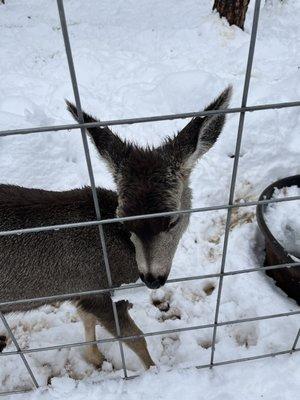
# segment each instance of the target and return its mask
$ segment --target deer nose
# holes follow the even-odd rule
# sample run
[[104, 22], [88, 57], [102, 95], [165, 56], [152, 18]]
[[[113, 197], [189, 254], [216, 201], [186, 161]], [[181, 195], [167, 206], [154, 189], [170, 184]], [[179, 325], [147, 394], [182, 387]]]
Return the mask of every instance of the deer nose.
[[153, 289], [157, 289], [165, 284], [167, 278], [163, 276], [160, 276], [156, 277], [151, 274], [150, 273], [145, 275], [141, 273], [140, 276], [141, 279], [145, 284], [148, 288]]

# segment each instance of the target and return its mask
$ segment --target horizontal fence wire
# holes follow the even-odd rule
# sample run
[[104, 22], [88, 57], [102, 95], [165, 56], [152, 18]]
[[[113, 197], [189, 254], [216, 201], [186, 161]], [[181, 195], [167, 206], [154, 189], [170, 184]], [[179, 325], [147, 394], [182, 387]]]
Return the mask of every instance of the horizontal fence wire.
[[61, 224], [28, 228], [0, 231], [0, 236], [18, 235], [46, 231], [57, 231], [63, 229], [88, 227], [128, 221], [162, 217], [167, 216], [187, 214], [230, 209], [235, 208], [241, 208], [254, 206], [275, 203], [300, 200], [300, 196], [289, 196], [291, 197], [266, 199], [266, 200], [251, 201], [232, 204], [226, 204], [209, 206], [183, 210], [146, 214], [124, 217], [117, 217], [109, 219], [96, 220], [81, 222]]
[[[265, 353], [265, 354], [247, 357], [228, 360], [217, 362], [214, 363], [214, 367], [217, 367], [231, 364], [251, 361], [263, 359], [272, 357], [272, 358], [277, 356], [290, 354], [291, 350], [282, 350], [284, 351], [280, 351], [269, 353]], [[0, 392], [0, 396], [5, 396], [17, 394], [21, 394], [32, 391], [29, 387], [28, 389], [18, 390], [6, 392]], [[210, 368], [210, 364], [203, 364], [195, 367], [193, 368], [201, 369]], [[140, 375], [132, 375], [134, 376], [130, 376], [126, 379], [133, 379], [139, 376]], [[293, 350], [293, 352], [296, 352], [300, 351], [300, 348], [298, 349]]]
[[23, 388], [25, 389], [14, 390], [10, 391], [0, 392], [0, 397], [4, 397], [5, 395], [5, 397], [9, 396], [10, 397], [7, 398], [11, 398], [10, 395], [11, 396], [19, 394], [23, 394], [28, 393], [32, 391], [32, 388]]
[[79, 347], [94, 344], [99, 344], [131, 341], [149, 337], [165, 335], [175, 333], [179, 333], [213, 328], [217, 325], [219, 327], [227, 326], [246, 323], [280, 318], [287, 317], [295, 316], [300, 314], [300, 310], [296, 310], [283, 313], [265, 315], [238, 319], [214, 323], [196, 325], [185, 327], [168, 329], [150, 332], [145, 332], [139, 335], [124, 336], [107, 338], [105, 339], [100, 339], [92, 341], [84, 341], [73, 343], [69, 343], [56, 345], [37, 348], [27, 349], [23, 349], [19, 351], [9, 351], [11, 352], [0, 353], [0, 357], [3, 356], [13, 356], [20, 354], [20, 352], [27, 354], [42, 352], [46, 351], [57, 350], [65, 348]]
[[[135, 283], [131, 284], [125, 284], [121, 286], [117, 286], [87, 291], [80, 291], [66, 294], [62, 294], [39, 297], [27, 299], [16, 300], [0, 302], [0, 307], [6, 307], [18, 304], [25, 304], [37, 302], [51, 302], [62, 301], [78, 297], [94, 296], [103, 294], [108, 293], [114, 293], [118, 291], [129, 290], [145, 287], [145, 283]], [[230, 271], [222, 273], [205, 274], [187, 277], [168, 279], [164, 284], [169, 284], [214, 278], [218, 278], [223, 275], [224, 277], [238, 275], [255, 272], [259, 272], [284, 268], [291, 268], [300, 267], [300, 262], [293, 262], [295, 263], [290, 263], [274, 265], [270, 266], [261, 266], [253, 268], [243, 269]]]
[[300, 101], [294, 101], [292, 102], [288, 102], [258, 105], [243, 107], [230, 108], [221, 110], [213, 110], [197, 112], [192, 112], [153, 116], [112, 120], [101, 121], [86, 123], [55, 125], [17, 129], [4, 130], [0, 131], [0, 137], [22, 134], [27, 134], [66, 130], [71, 130], [83, 128], [102, 127], [108, 126], [127, 125], [152, 122], [157, 122], [169, 120], [174, 120], [220, 114], [228, 114], [244, 112], [251, 112], [268, 110], [273, 109], [291, 108], [300, 106]]
[[[218, 362], [214, 362], [214, 367], [217, 366], [222, 366], [237, 363], [262, 359], [282, 355], [286, 355], [291, 353], [292, 352], [288, 349], [286, 350], [280, 351], [253, 356], [240, 358]], [[205, 365], [196, 366], [197, 369], [207, 368], [211, 368], [211, 364], [203, 364]], [[295, 349], [294, 352], [300, 351], [300, 349]]]
[[[196, 368], [207, 368], [283, 355], [299, 351], [298, 344], [300, 333], [300, 328], [290, 349], [248, 357], [219, 361], [214, 361], [216, 337], [218, 327], [300, 315], [300, 309], [287, 312], [219, 322], [219, 316], [223, 279], [229, 276], [286, 268], [300, 267], [300, 263], [291, 263], [234, 270], [225, 272], [226, 253], [229, 236], [232, 210], [240, 208], [280, 202], [300, 200], [300, 196], [287, 197], [282, 199], [271, 199], [234, 203], [234, 195], [245, 113], [266, 110], [299, 107], [300, 101], [266, 104], [247, 106], [247, 98], [251, 73], [259, 14], [260, 0], [255, 0], [255, 5], [245, 78], [242, 103], [240, 107], [223, 110], [215, 110], [172, 114], [146, 117], [121, 119], [84, 123], [82, 113], [80, 98], [69, 39], [63, 4], [63, 0], [57, 0], [60, 19], [67, 58], [76, 105], [79, 112], [80, 123], [4, 130], [0, 131], [0, 137], [16, 135], [79, 129], [81, 130], [83, 143], [95, 208], [96, 220], [10, 230], [0, 232], [0, 236], [18, 235], [65, 229], [90, 227], [94, 226], [98, 228], [104, 256], [108, 280], [108, 287], [97, 290], [45, 296], [27, 299], [0, 301], [0, 317], [17, 350], [0, 352], [0, 357], [9, 356], [20, 356], [33, 382], [34, 386], [39, 387], [36, 378], [24, 355], [47, 351], [105, 343], [118, 342], [123, 366], [124, 377], [129, 379], [136, 376], [128, 376], [122, 344], [127, 341], [160, 335], [165, 335], [176, 332], [185, 332], [206, 329], [213, 329], [213, 333], [210, 363], [197, 366]], [[113, 287], [110, 277], [109, 261], [107, 256], [103, 225], [131, 220], [153, 218], [180, 214], [215, 211], [227, 209], [227, 216], [220, 272], [180, 278], [168, 279], [166, 284], [177, 283], [212, 278], [219, 278], [219, 283], [216, 308], [213, 323], [144, 333], [134, 336], [122, 336], [118, 324], [118, 315], [113, 301], [113, 310], [117, 333], [116, 337], [91, 341], [86, 341], [27, 349], [22, 349], [19, 345], [1, 310], [1, 308], [13, 305], [35, 302], [48, 302], [71, 299], [77, 296], [89, 296], [110, 293], [112, 298], [115, 291], [130, 290], [142, 287], [145, 284], [138, 283]], [[100, 126], [114, 126], [190, 118], [219, 114], [232, 114], [239, 113], [240, 117], [228, 204], [215, 205], [178, 211], [139, 215], [121, 218], [101, 219], [100, 208], [97, 196], [92, 166], [90, 158], [85, 129]], [[4, 392], [0, 392], [0, 396], [27, 392], [32, 389], [25, 388], [23, 389]]]

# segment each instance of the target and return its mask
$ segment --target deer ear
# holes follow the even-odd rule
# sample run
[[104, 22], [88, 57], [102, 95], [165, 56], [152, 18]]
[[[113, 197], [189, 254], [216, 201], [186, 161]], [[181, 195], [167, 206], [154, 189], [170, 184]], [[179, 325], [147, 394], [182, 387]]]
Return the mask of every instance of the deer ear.
[[[99, 127], [87, 128], [88, 133], [96, 147], [101, 158], [103, 158], [112, 172], [114, 176], [117, 174], [120, 167], [125, 157], [126, 153], [128, 149], [128, 145], [124, 142], [106, 126], [104, 127]], [[67, 108], [77, 122], [80, 122], [76, 106], [72, 103], [66, 100]], [[83, 112], [84, 123], [99, 122], [98, 120], [91, 116]]]
[[[224, 125], [225, 119], [225, 114], [215, 114], [202, 117], [197, 117], [192, 119], [173, 139], [169, 139], [163, 147], [175, 155], [176, 159], [179, 160], [181, 167], [188, 172], [192, 169], [197, 160], [211, 148], [217, 140]], [[205, 111], [227, 109], [231, 97], [232, 87], [228, 86], [207, 108], [206, 106]]]

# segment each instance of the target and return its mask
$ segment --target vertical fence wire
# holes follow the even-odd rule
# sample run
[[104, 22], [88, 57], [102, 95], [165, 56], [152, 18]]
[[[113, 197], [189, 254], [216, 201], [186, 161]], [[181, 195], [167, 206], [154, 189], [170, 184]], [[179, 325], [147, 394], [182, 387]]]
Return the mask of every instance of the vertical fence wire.
[[297, 344], [300, 336], [300, 327], [299, 329], [294, 342], [291, 350], [291, 353], [295, 351], [296, 351]]
[[9, 325], [6, 319], [1, 311], [0, 312], [0, 318], [6, 330], [17, 350], [23, 363], [29, 374], [35, 387], [37, 388], [39, 387], [38, 383], [30, 366], [18, 343], [18, 342]]
[[[210, 365], [212, 367], [214, 363], [215, 350], [218, 318], [219, 318], [220, 304], [222, 292], [224, 275], [229, 237], [232, 212], [232, 208], [229, 208], [227, 212], [227, 216], [225, 228], [224, 241], [223, 247], [219, 281], [216, 306], [215, 310], [213, 334], [212, 341]], [[252, 66], [256, 41], [260, 7], [261, 0], [256, 0], [255, 3], [251, 34], [248, 55], [244, 84], [241, 107], [246, 107], [247, 102]], [[240, 114], [236, 144], [233, 169], [232, 172], [229, 199], [228, 205], [232, 205], [234, 201], [235, 188], [236, 184], [238, 167], [241, 145], [245, 117], [245, 113], [243, 110]]]
[[[67, 25], [64, 8], [63, 0], [57, 0], [57, 4], [58, 8], [64, 43], [73, 90], [80, 123], [83, 123], [84, 121], [81, 105], [79, 90], [75, 70], [69, 37]], [[81, 128], [81, 133], [85, 155], [91, 187], [95, 211], [97, 220], [101, 221], [101, 213], [95, 183], [94, 175], [91, 161], [86, 132], [84, 128]], [[107, 278], [109, 287], [112, 289], [113, 285], [110, 268], [103, 226], [98, 224], [98, 229], [101, 243]], [[112, 291], [110, 293], [113, 315], [116, 329], [117, 337], [121, 337], [121, 332], [119, 320], [116, 303], [113, 300]], [[119, 341], [119, 346], [122, 362], [122, 366], [125, 378], [128, 377], [124, 352], [122, 341]]]

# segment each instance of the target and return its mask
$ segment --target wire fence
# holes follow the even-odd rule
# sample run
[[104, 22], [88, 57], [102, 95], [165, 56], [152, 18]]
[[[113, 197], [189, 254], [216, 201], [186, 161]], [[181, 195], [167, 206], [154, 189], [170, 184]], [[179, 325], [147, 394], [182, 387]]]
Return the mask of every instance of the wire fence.
[[[116, 337], [91, 341], [87, 341], [36, 348], [22, 349], [2, 312], [0, 310], [0, 318], [12, 341], [16, 347], [16, 351], [8, 351], [0, 353], [0, 357], [16, 356], [20, 357], [31, 378], [34, 387], [39, 388], [37, 380], [27, 360], [26, 355], [38, 352], [110, 342], [118, 342], [122, 361], [122, 367], [125, 379], [130, 379], [134, 377], [128, 375], [123, 346], [126, 341], [135, 340], [146, 337], [211, 328], [213, 330], [210, 363], [200, 365], [196, 368], [206, 368], [282, 355], [300, 351], [297, 346], [300, 335], [300, 328], [295, 339], [286, 350], [262, 354], [254, 356], [215, 362], [216, 340], [218, 328], [223, 326], [286, 317], [300, 314], [300, 310], [226, 321], [219, 321], [220, 308], [224, 278], [229, 276], [292, 267], [299, 267], [300, 263], [291, 263], [269, 266], [264, 266], [225, 272], [226, 260], [232, 214], [234, 209], [239, 208], [284, 201], [291, 201], [300, 200], [300, 196], [240, 203], [235, 203], [234, 198], [245, 115], [248, 112], [271, 109], [277, 109], [289, 107], [300, 107], [300, 101], [248, 106], [247, 101], [257, 33], [261, 0], [255, 0], [254, 11], [241, 107], [224, 110], [196, 112], [97, 122], [93, 123], [84, 123], [78, 86], [69, 38], [63, 0], [57, 0], [57, 4], [72, 86], [79, 117], [79, 123], [44, 127], [0, 131], [0, 137], [21, 134], [30, 134], [38, 132], [53, 132], [68, 129], [80, 129], [89, 176], [96, 216], [95, 220], [82, 222], [21, 229], [0, 232], [0, 236], [15, 235], [55, 230], [93, 226], [97, 226], [101, 242], [104, 259], [109, 288], [90, 291], [70, 293], [58, 295], [12, 301], [7, 300], [0, 302], [0, 307], [23, 303], [65, 300], [79, 295], [82, 297], [106, 293], [110, 293], [111, 297], [116, 331]], [[102, 220], [98, 198], [85, 128], [89, 127], [113, 125], [120, 125], [169, 120], [214, 114], [226, 114], [228, 113], [240, 113], [234, 159], [231, 179], [229, 199], [227, 204], [169, 212], [140, 215], [129, 217], [108, 219]], [[113, 286], [103, 229], [103, 225], [130, 220], [152, 218], [178, 214], [213, 211], [214, 210], [227, 210], [222, 258], [219, 273], [200, 275], [175, 279], [169, 279], [166, 284], [219, 277], [216, 304], [213, 323], [209, 324], [143, 333], [137, 336], [122, 336], [116, 304], [113, 300], [114, 292], [130, 289], [138, 288], [145, 285], [138, 283], [117, 287]], [[0, 395], [6, 395], [27, 392], [29, 389], [0, 392]]]

